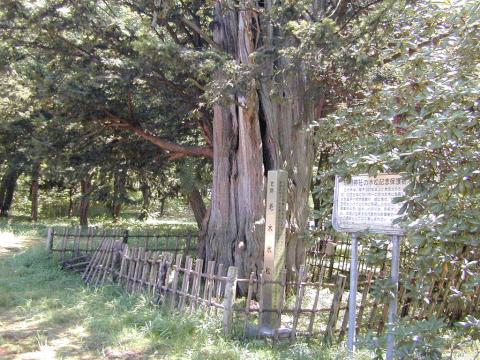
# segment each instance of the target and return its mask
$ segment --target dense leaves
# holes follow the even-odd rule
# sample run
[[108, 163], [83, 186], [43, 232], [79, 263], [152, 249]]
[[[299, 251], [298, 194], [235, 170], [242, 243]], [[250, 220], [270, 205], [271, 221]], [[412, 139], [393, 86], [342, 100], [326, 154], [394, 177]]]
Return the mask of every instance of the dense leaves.
[[333, 148], [328, 164], [320, 169], [318, 176], [324, 186], [316, 189], [320, 198], [325, 199], [326, 205], [319, 209], [323, 215], [331, 206], [331, 187], [333, 174], [347, 176], [367, 172], [372, 175], [382, 172], [402, 173], [410, 182], [406, 196], [396, 200], [405, 202], [399, 220], [408, 233], [404, 243], [417, 251], [415, 270], [424, 276], [413, 291], [422, 299], [433, 279], [438, 279], [446, 268], [457, 272], [466, 283], [463, 292], [454, 292], [448, 300], [460, 308], [471, 305], [468, 296], [477, 291], [479, 283], [479, 262], [478, 252], [480, 228], [480, 128], [479, 124], [480, 104], [480, 60], [479, 3], [474, 0], [453, 4], [426, 2], [409, 5], [397, 17], [398, 28], [388, 40], [390, 47], [381, 49], [379, 61], [370, 70], [370, 80], [365, 83], [360, 97], [352, 104], [345, 104], [322, 123], [323, 130], [319, 135], [321, 141]]

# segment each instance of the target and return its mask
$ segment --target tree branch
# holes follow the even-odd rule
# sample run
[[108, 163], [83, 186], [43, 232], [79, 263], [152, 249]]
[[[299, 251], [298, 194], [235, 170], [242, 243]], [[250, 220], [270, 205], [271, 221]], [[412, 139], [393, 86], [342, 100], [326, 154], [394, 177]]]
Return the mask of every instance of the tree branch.
[[[441, 34], [430, 39], [424, 41], [418, 44], [417, 44], [415, 48], [409, 48], [408, 50], [408, 54], [409, 56], [415, 53], [424, 47], [434, 44], [434, 45], [438, 44], [439, 41], [449, 36], [453, 33], [454, 29], [451, 29], [453, 30], [443, 34]], [[399, 52], [388, 58], [382, 61], [383, 64], [387, 64], [395, 60], [406, 54]]]
[[170, 154], [170, 160], [174, 160], [185, 156], [204, 157], [213, 158], [213, 149], [209, 146], [193, 146], [177, 144], [154, 135], [138, 126], [136, 126], [107, 111], [107, 117], [110, 122], [108, 125], [112, 127], [124, 129], [128, 130], [148, 141]]
[[192, 30], [196, 33], [206, 42], [216, 50], [222, 52], [223, 50], [219, 44], [217, 43], [207, 34], [199, 27], [193, 22], [183, 17], [180, 17], [180, 21], [186, 26]]

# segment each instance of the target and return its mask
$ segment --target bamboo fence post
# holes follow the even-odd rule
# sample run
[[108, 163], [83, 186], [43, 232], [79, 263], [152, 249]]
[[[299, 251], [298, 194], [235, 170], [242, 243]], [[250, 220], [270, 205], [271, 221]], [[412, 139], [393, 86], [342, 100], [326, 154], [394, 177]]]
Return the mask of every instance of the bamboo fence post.
[[245, 320], [243, 334], [244, 339], [246, 337], [248, 324], [250, 313], [250, 308], [251, 302], [253, 295], [253, 289], [255, 277], [255, 273], [251, 272], [249, 279], [248, 286], [246, 302], [245, 309]]
[[160, 265], [159, 264], [158, 273], [159, 274], [161, 268], [162, 270], [164, 265], [166, 267], [165, 280], [165, 284], [161, 286], [161, 292], [164, 288], [166, 297], [168, 294], [168, 286], [171, 275], [173, 260], [171, 256], [168, 253], [164, 260], [164, 264], [163, 262], [160, 269]]
[[150, 263], [149, 263], [151, 251], [146, 251], [143, 257], [142, 261], [143, 265], [141, 278], [139, 283], [138, 288], [139, 291], [143, 291], [145, 286], [147, 285], [148, 276], [150, 272]]
[[[370, 311], [369, 319], [367, 324], [367, 328], [370, 329], [372, 326], [375, 315], [375, 312], [380, 302], [380, 298], [379, 297], [375, 297], [375, 299]], [[385, 275], [385, 271], [382, 270], [380, 273], [379, 279], [383, 279]]]
[[148, 286], [148, 291], [151, 295], [155, 295], [155, 290], [158, 277], [159, 274], [160, 264], [164, 262], [165, 260], [163, 256], [157, 253], [154, 253], [154, 255], [151, 259], [150, 271], [149, 275]]
[[85, 255], [89, 255], [87, 254], [91, 251], [90, 250], [93, 234], [93, 229], [92, 227], [88, 227], [87, 233], [87, 237], [85, 249]]
[[[223, 272], [224, 266], [223, 264], [219, 264], [217, 274], [217, 279], [214, 278], [216, 287], [215, 299], [217, 303], [220, 300], [223, 286], [222, 282], [219, 278], [223, 276]], [[217, 315], [217, 307], [215, 307], [214, 310], [215, 315]]]
[[53, 246], [54, 235], [55, 233], [53, 227], [48, 227], [47, 231], [46, 244], [46, 251], [48, 252], [52, 252]]
[[91, 277], [97, 265], [100, 260], [103, 253], [103, 248], [107, 245], [103, 242], [97, 249], [94, 254], [94, 258], [90, 261], [89, 266], [86, 270], [84, 274], [84, 282], [89, 283]]
[[277, 325], [274, 330], [273, 339], [274, 343], [278, 341], [279, 335], [279, 329], [281, 326], [281, 316], [284, 304], [284, 298], [286, 291], [286, 277], [287, 273], [286, 269], [283, 269], [280, 274], [280, 283], [279, 285], [282, 289], [276, 305], [277, 311]]
[[361, 303], [358, 310], [357, 319], [357, 334], [361, 333], [360, 332], [363, 319], [363, 314], [365, 310], [368, 294], [371, 284], [373, 276], [373, 273], [370, 269], [367, 275], [366, 285], [364, 287], [362, 294]]
[[95, 258], [90, 263], [90, 267], [88, 268], [86, 270], [84, 280], [87, 283], [89, 283], [93, 277], [97, 268], [97, 267], [101, 260], [104, 253], [104, 250], [107, 245], [107, 241], [103, 241], [98, 248], [95, 253]]
[[186, 266], [184, 274], [182, 281], [182, 288], [180, 296], [180, 303], [179, 307], [180, 311], [182, 311], [184, 307], [186, 302], [189, 289], [190, 281], [190, 276], [192, 268], [192, 259], [189, 255], [186, 260]]
[[437, 316], [442, 316], [442, 314], [446, 308], [448, 296], [450, 292], [450, 287], [453, 281], [454, 275], [454, 273], [453, 273], [446, 279], [445, 289], [444, 293], [442, 295], [440, 305], [438, 310], [437, 311]]
[[134, 258], [134, 264], [135, 262], [131, 290], [132, 293], [136, 291], [137, 289], [137, 282], [138, 282], [141, 265], [141, 260], [145, 252], [145, 248], [143, 247], [139, 247], [135, 257]]
[[69, 234], [69, 229], [66, 227], [64, 231], [63, 238], [62, 237], [61, 254], [61, 259], [59, 259], [63, 262], [65, 256], [65, 252], [67, 244], [67, 238]]
[[135, 247], [131, 249], [131, 253], [129, 259], [129, 265], [127, 281], [127, 292], [130, 294], [134, 283], [134, 278], [136, 263], [136, 258], [139, 251], [139, 247]]
[[77, 226], [75, 231], [73, 249], [73, 257], [78, 256], [80, 251], [80, 247], [81, 231], [82, 228], [79, 226]]
[[347, 330], [347, 327], [350, 326], [349, 321], [349, 314], [350, 304], [351, 303], [347, 302], [346, 307], [343, 318], [342, 323], [340, 327], [340, 331], [338, 337], [339, 341], [342, 341], [344, 337]]
[[215, 262], [209, 261], [207, 264], [207, 271], [205, 275], [205, 282], [203, 288], [203, 300], [205, 300], [205, 302], [203, 304], [206, 310], [208, 307], [207, 298], [208, 300], [208, 289], [210, 286], [210, 279], [208, 276], [212, 268], [212, 266], [215, 266]]
[[263, 319], [264, 301], [264, 296], [265, 276], [265, 270], [262, 270], [261, 274], [259, 275], [259, 279], [257, 291], [259, 292], [259, 302], [258, 321], [257, 332], [256, 336], [258, 337], [263, 324], [262, 319]]
[[99, 252], [99, 248], [104, 244], [101, 244], [98, 249], [93, 252], [92, 257], [89, 263], [85, 269], [83, 274], [82, 275], [82, 280], [86, 281], [87, 277], [91, 270], [93, 266], [93, 265], [97, 260], [97, 259]]
[[438, 281], [438, 287], [437, 291], [433, 294], [432, 299], [432, 303], [431, 301], [430, 307], [427, 313], [429, 315], [433, 314], [435, 310], [435, 306], [438, 304], [438, 300], [439, 296], [443, 289], [443, 285], [445, 284], [445, 277], [447, 273], [448, 267], [444, 266], [441, 273], [440, 278]]
[[191, 236], [190, 232], [187, 236], [186, 246], [184, 251], [185, 251], [184, 255], [187, 256], [189, 255], [191, 243]]
[[211, 265], [210, 269], [207, 269], [208, 289], [208, 291], [207, 296], [209, 298], [204, 300], [208, 300], [208, 313], [210, 314], [212, 307], [212, 302], [213, 292], [215, 284], [215, 261], [211, 261], [212, 265]]
[[173, 280], [172, 285], [172, 292], [171, 311], [175, 310], [176, 304], [176, 297], [178, 290], [178, 284], [179, 274], [182, 262], [182, 259], [183, 255], [181, 254], [177, 254], [176, 259], [176, 261], [174, 267], [174, 271], [175, 271]]
[[[103, 285], [107, 277], [109, 272], [109, 268], [112, 268], [111, 265], [113, 262], [115, 240], [111, 239], [111, 246], [108, 251], [107, 255], [106, 260], [103, 267], [103, 275], [100, 282], [100, 285]], [[96, 285], [99, 283], [100, 277], [99, 277], [97, 281]]]
[[178, 252], [179, 248], [179, 239], [178, 237], [179, 236], [175, 237], [175, 245], [174, 254], [175, 258], [177, 256], [179, 251]]
[[341, 303], [341, 299], [343, 294], [346, 278], [346, 275], [339, 275], [337, 279], [336, 285], [336, 289], [332, 303], [331, 309], [328, 321], [324, 340], [327, 344], [331, 343], [334, 335], [337, 318]]
[[120, 270], [119, 281], [118, 281], [120, 286], [122, 286], [123, 281], [124, 282], [123, 278], [127, 263], [126, 257], [128, 256], [128, 245], [125, 245], [123, 250], [122, 252], [122, 256]]
[[384, 297], [384, 301], [385, 301], [383, 309], [378, 326], [378, 334], [381, 334], [383, 331], [383, 329], [387, 320], [389, 309], [389, 305], [388, 298], [386, 297]]
[[225, 287], [225, 295], [223, 304], [224, 308], [223, 319], [223, 326], [225, 335], [229, 335], [232, 331], [233, 325], [233, 307], [236, 295], [236, 287], [238, 271], [237, 267], [230, 266], [227, 273], [227, 279]]
[[297, 285], [296, 299], [294, 307], [294, 311], [292, 327], [290, 335], [291, 342], [296, 336], [296, 331], [300, 314], [304, 293], [304, 282], [307, 275], [306, 269], [304, 265], [302, 265], [299, 270], [299, 274], [298, 278]]
[[112, 239], [108, 239], [106, 247], [103, 251], [99, 261], [94, 270], [90, 280], [90, 284], [95, 282], [95, 287], [96, 285], [95, 279], [100, 276], [107, 256], [110, 248], [111, 243]]
[[322, 266], [320, 270], [319, 279], [317, 283], [316, 292], [314, 302], [312, 307], [312, 311], [308, 327], [308, 336], [313, 336], [313, 329], [316, 312], [318, 306], [320, 291], [323, 284], [323, 280], [325, 273], [326, 267]]
[[203, 263], [203, 259], [197, 259], [195, 265], [195, 273], [194, 284], [192, 288], [192, 294], [194, 297], [192, 302], [191, 303], [191, 311], [195, 310], [197, 309], [200, 296], [200, 288], [202, 276]]
[[124, 275], [123, 282], [123, 287], [126, 292], [128, 292], [129, 280], [130, 275], [131, 271], [131, 263], [130, 259], [134, 249], [130, 248], [130, 246], [126, 244], [126, 252], [123, 260], [125, 261], [124, 267], [123, 270]]
[[149, 247], [149, 245], [150, 233], [149, 235], [148, 231], [145, 238], [144, 247], [147, 251]]

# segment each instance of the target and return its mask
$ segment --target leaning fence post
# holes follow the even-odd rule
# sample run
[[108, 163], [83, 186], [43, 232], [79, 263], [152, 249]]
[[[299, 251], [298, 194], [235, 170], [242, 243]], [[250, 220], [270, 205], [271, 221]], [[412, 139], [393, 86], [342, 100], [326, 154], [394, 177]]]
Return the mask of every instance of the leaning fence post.
[[226, 283], [225, 290], [225, 295], [223, 304], [224, 308], [223, 321], [223, 325], [225, 334], [228, 335], [231, 333], [233, 324], [233, 305], [235, 300], [236, 294], [236, 287], [238, 270], [237, 267], [230, 266], [228, 270]]
[[51, 227], [49, 227], [47, 231], [46, 246], [46, 248], [47, 252], [51, 252], [53, 247], [53, 245], [54, 229]]

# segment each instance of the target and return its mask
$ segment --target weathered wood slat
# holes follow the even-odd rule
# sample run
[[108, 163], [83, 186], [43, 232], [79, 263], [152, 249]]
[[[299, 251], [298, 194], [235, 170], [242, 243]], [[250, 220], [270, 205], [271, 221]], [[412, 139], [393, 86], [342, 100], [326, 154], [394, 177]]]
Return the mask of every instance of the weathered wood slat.
[[367, 301], [368, 295], [372, 282], [373, 276], [373, 272], [370, 270], [367, 275], [366, 283], [362, 292], [362, 296], [360, 305], [358, 310], [357, 319], [357, 334], [359, 334], [361, 330], [361, 328], [363, 321], [363, 315], [365, 311], [367, 305]]
[[313, 336], [313, 328], [315, 319], [316, 311], [318, 307], [319, 297], [326, 269], [326, 268], [327, 267], [323, 266], [322, 267], [319, 274], [319, 279], [316, 288], [315, 293], [315, 297], [314, 302], [312, 307], [312, 311], [309, 322], [308, 328], [308, 332], [309, 336]]
[[340, 311], [341, 300], [343, 293], [346, 280], [346, 276], [340, 274], [337, 279], [337, 288], [335, 292], [327, 325], [324, 339], [327, 344], [333, 343], [332, 342], [335, 330], [335, 327], [338, 315], [339, 309]]
[[176, 298], [178, 286], [180, 267], [181, 269], [182, 259], [182, 254], [177, 254], [174, 269], [174, 275], [172, 285], [172, 290], [173, 290], [171, 298], [171, 311], [175, 310], [176, 304]]
[[198, 305], [200, 297], [201, 283], [202, 277], [201, 277], [203, 266], [203, 260], [201, 259], [197, 259], [195, 265], [195, 279], [194, 286], [192, 289], [192, 295], [194, 295], [194, 301], [192, 301], [191, 306], [191, 311], [198, 309]]
[[245, 338], [247, 334], [248, 325], [250, 316], [250, 310], [254, 289], [255, 273], [251, 272], [249, 279], [248, 286], [246, 302], [245, 307], [245, 319], [243, 333], [243, 337]]
[[183, 311], [186, 301], [186, 294], [188, 294], [190, 283], [190, 277], [192, 269], [192, 259], [189, 255], [186, 260], [186, 269], [185, 267], [184, 275], [182, 281], [182, 293], [180, 299], [179, 311]]
[[294, 313], [292, 325], [292, 329], [290, 335], [290, 339], [293, 340], [296, 336], [297, 327], [298, 323], [304, 295], [304, 287], [303, 282], [305, 281], [308, 274], [306, 270], [306, 267], [302, 265], [300, 267], [297, 285], [296, 301], [294, 307]]

